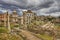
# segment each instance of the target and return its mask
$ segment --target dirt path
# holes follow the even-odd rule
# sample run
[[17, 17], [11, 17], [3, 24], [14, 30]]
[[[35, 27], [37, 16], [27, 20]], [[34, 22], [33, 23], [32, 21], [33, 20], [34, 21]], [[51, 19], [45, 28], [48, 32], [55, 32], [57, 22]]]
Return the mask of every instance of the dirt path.
[[42, 40], [40, 39], [35, 36], [30, 32], [25, 30], [21, 30], [22, 32], [21, 33], [25, 36], [27, 40]]
[[[34, 35], [30, 32], [26, 30], [24, 30], [18, 29], [20, 30], [20, 34], [24, 36], [26, 39], [27, 40], [43, 40], [39, 38]], [[16, 30], [18, 30], [17, 28]]]

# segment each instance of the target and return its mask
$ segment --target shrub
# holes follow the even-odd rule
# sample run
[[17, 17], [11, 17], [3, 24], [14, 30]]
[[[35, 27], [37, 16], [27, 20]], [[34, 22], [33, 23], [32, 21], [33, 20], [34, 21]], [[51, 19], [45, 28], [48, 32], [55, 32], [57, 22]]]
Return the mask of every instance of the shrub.
[[3, 27], [0, 27], [0, 33], [6, 33], [7, 31], [7, 29]]

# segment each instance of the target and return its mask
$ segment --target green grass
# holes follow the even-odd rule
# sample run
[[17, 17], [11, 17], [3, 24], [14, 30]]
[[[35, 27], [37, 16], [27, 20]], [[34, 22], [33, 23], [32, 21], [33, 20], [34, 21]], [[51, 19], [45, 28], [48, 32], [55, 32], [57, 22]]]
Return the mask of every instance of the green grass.
[[55, 30], [56, 29], [60, 30], [60, 24], [56, 24], [55, 26]]
[[43, 38], [45, 40], [53, 40], [53, 37], [46, 35], [35, 34], [38, 36], [36, 37]]
[[0, 33], [7, 33], [8, 32], [7, 28], [3, 27], [0, 27]]
[[1, 34], [0, 32], [0, 40], [22, 40], [24, 39], [20, 36], [19, 38], [17, 35], [13, 35], [5, 33]]

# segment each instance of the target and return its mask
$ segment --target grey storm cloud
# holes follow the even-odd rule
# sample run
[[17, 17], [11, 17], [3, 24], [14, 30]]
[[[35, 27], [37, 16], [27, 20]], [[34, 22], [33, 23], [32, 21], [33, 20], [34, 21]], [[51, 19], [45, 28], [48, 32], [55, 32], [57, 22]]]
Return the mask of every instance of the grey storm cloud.
[[1, 4], [2, 3], [12, 4], [20, 7], [23, 9], [36, 9], [47, 8], [51, 6], [49, 5], [53, 3], [53, 1], [51, 0], [0, 0]]
[[59, 15], [60, 13], [60, 0], [0, 0], [0, 4], [3, 4], [14, 5], [20, 8], [21, 9], [26, 9], [35, 10], [33, 11], [37, 12], [38, 16], [39, 15], [43, 14], [42, 15], [48, 14], [46, 15], [50, 14], [53, 15], [51, 14], [55, 14]]

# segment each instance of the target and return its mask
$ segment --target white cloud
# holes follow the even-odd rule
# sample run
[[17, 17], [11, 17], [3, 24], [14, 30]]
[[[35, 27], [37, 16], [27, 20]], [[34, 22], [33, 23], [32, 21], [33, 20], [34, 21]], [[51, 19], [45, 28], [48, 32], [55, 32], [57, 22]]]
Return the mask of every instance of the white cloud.
[[8, 11], [6, 10], [4, 10], [0, 9], [0, 11], [4, 13]]
[[[60, 13], [60, 1], [58, 0], [0, 0], [1, 1], [3, 1], [5, 3], [15, 5], [20, 7], [20, 8], [19, 10], [21, 11], [20, 9], [21, 9], [23, 8], [23, 10], [26, 9], [35, 9], [35, 10], [39, 16], [40, 15], [50, 15], [48, 14], [52, 15], [58, 15], [59, 17]], [[52, 2], [52, 4], [48, 4], [51, 3]], [[46, 9], [46, 7], [47, 7], [47, 8]], [[36, 10], [36, 9], [37, 9], [38, 10]], [[57, 12], [58, 12], [58, 13], [57, 14]], [[47, 13], [47, 14], [46, 14], [46, 13]]]
[[47, 15], [56, 16], [60, 16], [60, 7], [57, 1], [56, 1], [48, 8], [44, 8], [37, 11], [38, 15]]
[[9, 9], [7, 9], [7, 10], [3, 8], [0, 7], [0, 12], [4, 13], [8, 11], [9, 13], [13, 12]]
[[40, 3], [40, 0], [27, 0], [27, 2], [28, 4], [26, 5], [40, 5], [41, 1]]
[[54, 16], [60, 16], [60, 12], [55, 12], [57, 13], [52, 13], [49, 15]]

